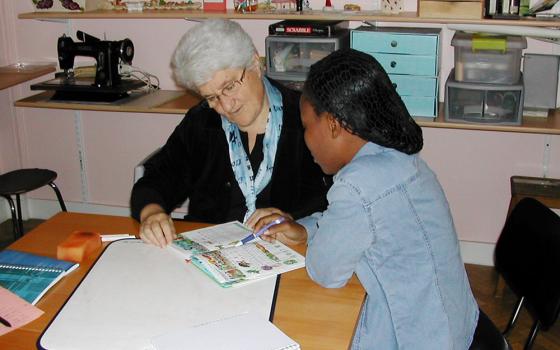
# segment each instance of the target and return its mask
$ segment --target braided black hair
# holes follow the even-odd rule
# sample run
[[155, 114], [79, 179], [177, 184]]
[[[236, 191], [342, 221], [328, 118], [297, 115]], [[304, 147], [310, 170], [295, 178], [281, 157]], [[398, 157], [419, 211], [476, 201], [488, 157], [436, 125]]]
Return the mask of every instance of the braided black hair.
[[334, 52], [312, 65], [303, 88], [303, 97], [309, 101], [318, 115], [323, 112], [327, 112], [333, 115], [345, 129], [363, 139], [385, 147], [392, 148], [407, 154], [413, 154], [421, 151], [423, 144], [422, 131], [410, 115], [400, 97], [395, 90], [387, 74], [375, 58], [365, 53], [351, 49], [342, 49]]

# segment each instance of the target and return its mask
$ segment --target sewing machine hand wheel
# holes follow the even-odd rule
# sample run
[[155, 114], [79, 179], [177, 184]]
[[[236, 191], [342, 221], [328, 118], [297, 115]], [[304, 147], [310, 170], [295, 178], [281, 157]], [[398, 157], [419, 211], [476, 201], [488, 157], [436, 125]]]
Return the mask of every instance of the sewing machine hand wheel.
[[122, 40], [119, 43], [119, 55], [122, 61], [127, 64], [131, 64], [134, 54], [134, 47], [132, 41], [127, 38]]

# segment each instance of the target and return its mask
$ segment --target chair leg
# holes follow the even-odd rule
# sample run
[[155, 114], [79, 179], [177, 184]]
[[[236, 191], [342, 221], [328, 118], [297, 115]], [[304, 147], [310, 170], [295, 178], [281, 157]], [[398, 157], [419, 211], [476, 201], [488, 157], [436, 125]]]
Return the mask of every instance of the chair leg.
[[58, 188], [55, 184], [54, 182], [50, 182], [49, 185], [54, 191], [56, 195], [60, 205], [62, 211], [66, 212], [67, 210], [64, 201], [60, 192]]
[[17, 240], [20, 236], [19, 230], [18, 227], [18, 221], [16, 213], [16, 208], [12, 199], [10, 196], [3, 196], [8, 202], [9, 203], [12, 217], [12, 223], [14, 238], [14, 240]]
[[529, 350], [531, 349], [533, 345], [538, 332], [540, 328], [540, 323], [538, 320], [534, 323], [529, 336], [524, 347], [524, 350]]
[[23, 224], [22, 213], [20, 196], [17, 193], [16, 195], [16, 199], [17, 217], [18, 227], [20, 235], [20, 237], [22, 237], [24, 233]]
[[519, 298], [519, 299], [513, 312], [509, 322], [502, 334], [507, 337], [513, 328], [516, 322], [524, 302], [524, 297]]

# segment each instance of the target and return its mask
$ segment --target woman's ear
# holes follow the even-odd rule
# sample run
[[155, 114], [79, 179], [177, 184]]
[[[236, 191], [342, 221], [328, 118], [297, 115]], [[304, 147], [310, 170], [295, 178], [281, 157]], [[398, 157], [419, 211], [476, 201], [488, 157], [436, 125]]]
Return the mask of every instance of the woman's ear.
[[262, 78], [263, 70], [262, 63], [258, 53], [255, 53], [254, 57], [253, 58], [253, 66], [259, 77], [260, 78]]
[[332, 114], [328, 113], [326, 116], [332, 139], [333, 138], [335, 138], [339, 136], [342, 130], [340, 123]]

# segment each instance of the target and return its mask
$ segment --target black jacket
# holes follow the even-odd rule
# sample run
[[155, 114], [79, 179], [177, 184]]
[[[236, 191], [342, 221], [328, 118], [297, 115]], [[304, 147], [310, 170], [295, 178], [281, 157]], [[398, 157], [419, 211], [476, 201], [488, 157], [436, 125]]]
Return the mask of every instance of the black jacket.
[[[169, 213], [190, 197], [188, 220], [215, 223], [225, 222], [229, 209], [232, 186], [238, 186], [230, 162], [228, 145], [222, 128], [220, 115], [206, 105], [204, 100], [196, 106], [190, 109], [159, 152], [145, 162], [145, 174], [133, 187], [131, 198], [131, 209], [133, 218], [139, 220], [140, 211], [148, 204], [155, 203], [160, 205]], [[285, 88], [276, 82], [272, 81], [282, 94], [284, 110], [283, 115], [283, 124], [276, 155], [273, 173], [270, 183], [270, 207], [275, 207], [292, 214], [296, 219], [325, 209], [327, 204], [326, 196], [331, 180], [323, 174], [320, 168], [313, 160], [304, 140], [299, 108], [300, 93]]]

